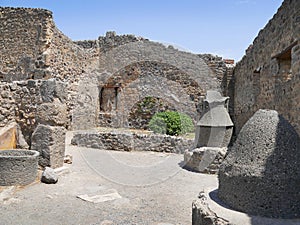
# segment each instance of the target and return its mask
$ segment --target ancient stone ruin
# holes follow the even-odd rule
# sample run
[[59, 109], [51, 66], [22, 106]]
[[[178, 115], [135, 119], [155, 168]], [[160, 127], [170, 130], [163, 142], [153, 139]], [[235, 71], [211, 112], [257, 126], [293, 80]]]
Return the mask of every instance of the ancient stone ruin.
[[222, 164], [219, 173], [219, 183], [218, 196], [226, 203], [235, 209], [254, 215], [260, 215], [269, 217], [290, 218], [300, 218], [300, 194], [299, 190], [300, 178], [300, 173], [299, 169], [300, 165], [300, 137], [286, 119], [273, 110], [259, 110], [253, 115], [243, 127], [229, 153], [225, 160]]
[[[128, 151], [137, 150], [146, 150], [179, 153], [193, 149], [186, 157], [186, 161], [194, 157], [189, 166], [192, 170], [216, 174], [224, 158], [233, 132], [237, 139], [229, 150], [219, 174], [219, 198], [235, 209], [249, 213], [272, 217], [294, 218], [299, 217], [299, 171], [299, 143], [300, 125], [300, 43], [300, 0], [285, 0], [274, 16], [260, 32], [257, 37], [247, 50], [243, 59], [234, 66], [232, 61], [208, 54], [192, 54], [135, 35], [119, 35], [110, 31], [96, 40], [80, 41], [74, 42], [56, 28], [51, 11], [40, 9], [0, 7], [0, 149], [28, 149], [38, 151], [37, 161], [42, 168], [48, 167], [55, 168], [63, 166], [65, 153], [65, 135], [67, 131], [77, 131], [72, 140], [72, 144], [86, 147]], [[184, 113], [191, 117], [197, 129], [195, 142], [191, 139], [154, 134], [147, 131], [149, 119], [156, 113], [168, 109]], [[211, 212], [205, 207], [207, 215], [202, 216], [201, 202], [195, 202], [193, 210], [193, 224], [210, 217]], [[4, 150], [0, 160], [14, 157], [13, 152], [7, 154]], [[217, 223], [218, 218], [215, 214], [211, 224]], [[21, 184], [28, 184], [32, 177]], [[32, 169], [37, 164], [31, 163]]]
[[212, 147], [227, 147], [230, 142], [233, 131], [233, 123], [229, 115], [228, 111], [229, 97], [222, 97], [218, 91], [214, 91], [208, 90], [205, 98], [201, 108], [201, 116], [196, 126], [197, 128], [195, 138], [195, 143], [196, 147], [201, 147], [205, 146]]
[[[190, 116], [195, 122], [200, 115], [198, 105], [201, 96], [205, 95], [207, 90], [212, 89], [227, 92], [227, 87], [232, 74], [232, 68], [221, 58], [207, 54], [198, 55], [177, 50], [171, 46], [167, 46], [132, 35], [118, 35], [114, 32], [107, 32], [106, 35], [95, 40], [74, 42], [57, 29], [50, 11], [41, 9], [0, 7], [1, 18], [0, 27], [1, 32], [0, 43], [0, 127], [6, 131], [3, 148], [8, 149], [20, 147], [39, 151], [39, 166], [56, 168], [62, 166], [65, 153], [65, 134], [67, 130], [84, 130], [99, 127], [147, 129], [147, 124], [152, 116], [157, 112], [169, 109], [185, 113]], [[88, 135], [88, 141], [84, 134], [72, 142], [83, 146], [85, 140], [86, 146], [107, 146], [107, 149], [138, 149], [181, 153], [192, 145], [192, 141], [183, 139], [179, 137], [161, 137], [157, 135], [148, 136], [141, 134], [129, 133], [134, 145], [119, 142], [129, 134], [113, 134], [101, 131], [95, 141], [96, 135]], [[9, 129], [12, 123], [19, 127], [18, 132]], [[111, 136], [111, 143], [106, 141], [106, 135]]]
[[[246, 54], [241, 61], [237, 63], [234, 69], [232, 82], [228, 83], [230, 88], [233, 83], [233, 88], [229, 92], [233, 105], [234, 111], [231, 115], [235, 125], [235, 132], [238, 136], [232, 147], [228, 151], [228, 155], [222, 165], [219, 174], [219, 185], [218, 196], [227, 205], [251, 215], [257, 215], [280, 218], [299, 218], [299, 195], [297, 187], [299, 187], [299, 149], [300, 119], [299, 115], [300, 81], [299, 83], [300, 63], [299, 57], [300, 17], [299, 13], [300, 2], [296, 0], [285, 0], [274, 16], [261, 31], [246, 51]], [[210, 218], [218, 218], [215, 213], [207, 213], [206, 206], [200, 202], [204, 200], [198, 199], [193, 204], [193, 224], [199, 224], [205, 220], [206, 224], [218, 224], [216, 219]]]
[[208, 90], [205, 98], [201, 104], [201, 116], [196, 126], [196, 130], [194, 148], [192, 151], [186, 151], [184, 155], [185, 168], [190, 169], [196, 171], [210, 173], [217, 173], [219, 167], [221, 163], [225, 157], [227, 150], [227, 146], [229, 145], [233, 131], [233, 124], [228, 112], [229, 97], [222, 97], [220, 93], [217, 91]]

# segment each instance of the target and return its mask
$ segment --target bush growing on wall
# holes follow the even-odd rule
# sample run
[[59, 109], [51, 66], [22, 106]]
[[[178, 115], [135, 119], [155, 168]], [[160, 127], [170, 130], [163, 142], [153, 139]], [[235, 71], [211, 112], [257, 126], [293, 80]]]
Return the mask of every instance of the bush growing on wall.
[[159, 112], [155, 114], [152, 118], [149, 123], [149, 127], [153, 132], [158, 133], [172, 135], [176, 135], [183, 134], [194, 131], [194, 125], [192, 119], [187, 115], [186, 114], [174, 111], [166, 111], [164, 112]]

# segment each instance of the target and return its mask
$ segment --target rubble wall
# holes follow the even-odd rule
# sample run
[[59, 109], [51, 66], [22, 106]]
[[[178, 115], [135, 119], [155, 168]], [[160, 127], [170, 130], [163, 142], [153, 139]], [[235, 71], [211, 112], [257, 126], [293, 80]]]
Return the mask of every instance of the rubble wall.
[[67, 115], [67, 108], [66, 104], [67, 96], [65, 91], [66, 85], [65, 83], [57, 81], [53, 79], [47, 80], [39, 80], [19, 81], [15, 81], [11, 83], [5, 83], [0, 85], [0, 89], [1, 93], [0, 98], [0, 127], [4, 127], [11, 122], [17, 122], [20, 126], [23, 134], [28, 144], [30, 144], [32, 134], [38, 124], [46, 124], [54, 126], [62, 126], [67, 127], [69, 122]]
[[81, 46], [74, 43], [57, 28], [53, 20], [52, 12], [42, 9], [24, 8], [0, 7], [0, 28], [1, 32], [0, 41], [0, 80], [7, 81], [33, 79], [47, 79], [51, 78], [64, 79], [69, 79], [82, 75], [88, 67], [90, 68], [94, 58], [99, 54], [94, 51], [87, 50]]
[[300, 132], [300, 44], [299, 40], [300, 34], [300, 1], [294, 0], [285, 0], [278, 11], [262, 30], [261, 30], [251, 46], [247, 49], [246, 54], [243, 58], [236, 66], [234, 73], [234, 81], [235, 85], [234, 92], [234, 122], [235, 124], [237, 133], [250, 117], [259, 109], [272, 109], [276, 110], [286, 118], [295, 128], [300, 135]]

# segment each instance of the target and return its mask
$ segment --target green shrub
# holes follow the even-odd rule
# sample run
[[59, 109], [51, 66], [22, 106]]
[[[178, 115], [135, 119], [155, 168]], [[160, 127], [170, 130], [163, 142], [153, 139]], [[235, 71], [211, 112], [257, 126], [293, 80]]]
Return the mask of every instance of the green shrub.
[[149, 123], [149, 127], [154, 133], [158, 133], [171, 135], [175, 135], [184, 134], [190, 132], [192, 132], [194, 129], [193, 121], [192, 120], [188, 115], [174, 111], [167, 111], [163, 112], [159, 112], [154, 115], [151, 119]]

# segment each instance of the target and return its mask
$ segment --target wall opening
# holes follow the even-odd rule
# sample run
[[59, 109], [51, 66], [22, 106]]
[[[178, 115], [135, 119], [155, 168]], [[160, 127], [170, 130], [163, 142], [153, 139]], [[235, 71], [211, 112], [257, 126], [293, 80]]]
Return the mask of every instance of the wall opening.
[[109, 112], [116, 111], [118, 108], [118, 97], [119, 87], [117, 86], [106, 86], [102, 87], [99, 93], [99, 100], [100, 108], [100, 112]]
[[278, 63], [278, 77], [280, 80], [287, 81], [291, 79], [292, 77], [292, 70], [291, 66], [292, 58], [292, 48], [298, 43], [296, 42], [295, 42], [289, 46], [281, 52], [273, 57], [271, 58], [276, 58]]

